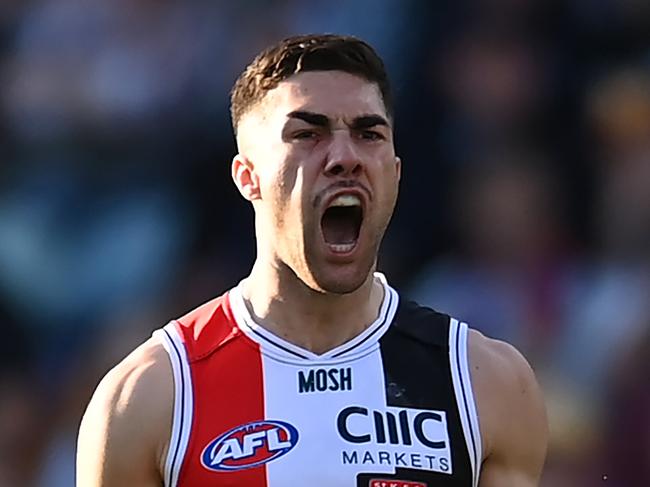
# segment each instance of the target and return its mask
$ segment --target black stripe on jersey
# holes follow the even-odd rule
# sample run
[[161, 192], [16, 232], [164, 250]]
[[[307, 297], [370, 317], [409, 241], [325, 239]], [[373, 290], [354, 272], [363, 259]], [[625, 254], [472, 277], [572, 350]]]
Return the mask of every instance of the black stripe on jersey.
[[397, 467], [394, 475], [366, 473], [357, 476], [357, 486], [368, 487], [370, 479], [375, 478], [423, 482], [432, 487], [473, 487], [473, 472], [460, 418], [459, 408], [456, 402], [449, 355], [449, 341], [450, 317], [414, 303], [401, 300], [392, 324], [379, 341], [384, 373], [386, 400], [388, 406], [441, 411], [445, 411], [451, 452], [452, 474], [409, 468]]
[[300, 358], [306, 359], [310, 358], [286, 347], [281, 344], [274, 341], [263, 334], [257, 331], [255, 327], [249, 326], [248, 328], [256, 335], [262, 339], [280, 349]]
[[182, 369], [182, 364], [183, 362], [181, 354], [176, 345], [176, 344], [167, 330], [163, 328], [162, 330], [166, 335], [174, 350], [179, 365], [181, 409], [180, 418], [180, 423], [178, 429], [179, 433], [172, 458], [170, 473], [170, 481], [172, 481], [174, 475], [174, 471], [178, 468], [176, 464], [179, 452], [184, 425], [183, 423], [184, 419], [185, 397], [185, 378]]
[[332, 355], [332, 358], [336, 358], [353, 350], [361, 345], [367, 341], [375, 335], [381, 330], [382, 330], [390, 313], [390, 310], [394, 299], [394, 293], [390, 289], [386, 288], [386, 292], [388, 293], [388, 304], [386, 308], [386, 312], [380, 324], [375, 327], [375, 329], [360, 341], [357, 343], [344, 350]]
[[460, 361], [461, 352], [460, 347], [460, 341], [461, 323], [459, 322], [456, 328], [456, 337], [455, 341], [456, 351], [456, 366], [460, 380], [463, 400], [463, 405], [469, 427], [472, 449], [472, 454], [477, 472], [479, 464], [477, 456], [477, 443], [474, 435], [474, 431], [471, 425], [471, 418], [466, 391], [471, 387], [469, 383], [466, 383], [466, 379], [463, 373]]

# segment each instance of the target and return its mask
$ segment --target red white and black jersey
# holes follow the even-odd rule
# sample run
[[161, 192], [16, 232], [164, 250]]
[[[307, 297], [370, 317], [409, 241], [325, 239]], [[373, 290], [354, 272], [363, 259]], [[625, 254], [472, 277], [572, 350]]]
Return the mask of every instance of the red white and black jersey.
[[364, 332], [346, 343], [320, 355], [298, 347], [267, 331], [254, 322], [237, 287], [155, 332], [169, 354], [174, 375], [175, 393], [173, 424], [164, 474], [166, 487], [293, 487], [299, 485], [314, 487], [477, 487], [481, 460], [481, 441], [467, 358], [467, 325], [414, 303], [400, 303], [398, 294], [379, 273], [375, 274], [386, 290], [378, 318]]

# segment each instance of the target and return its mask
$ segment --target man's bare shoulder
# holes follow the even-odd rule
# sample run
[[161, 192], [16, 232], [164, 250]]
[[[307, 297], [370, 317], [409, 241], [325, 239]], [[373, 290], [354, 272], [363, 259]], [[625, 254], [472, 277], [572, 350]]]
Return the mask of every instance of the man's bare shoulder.
[[79, 432], [77, 465], [78, 469], [78, 485], [92, 486], [133, 485], [159, 485], [159, 472], [162, 465], [171, 429], [174, 390], [171, 366], [167, 353], [157, 339], [153, 338], [142, 344], [106, 374], [99, 384], [84, 415]]
[[109, 406], [113, 413], [119, 415], [142, 415], [157, 417], [159, 413], [172, 412], [173, 404], [173, 378], [169, 356], [160, 342], [155, 338], [151, 338], [135, 349], [125, 358], [106, 374], [98, 386], [93, 399], [100, 401]]
[[535, 485], [540, 475], [546, 451], [548, 427], [542, 392], [531, 367], [521, 353], [513, 346], [505, 342], [489, 338], [474, 330], [470, 330], [468, 342], [472, 380], [478, 411], [484, 451], [484, 465], [481, 485], [510, 485], [511, 479], [516, 479], [512, 485]]

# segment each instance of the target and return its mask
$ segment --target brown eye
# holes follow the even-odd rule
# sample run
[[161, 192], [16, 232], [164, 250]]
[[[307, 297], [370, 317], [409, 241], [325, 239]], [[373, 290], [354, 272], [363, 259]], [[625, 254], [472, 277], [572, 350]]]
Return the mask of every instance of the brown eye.
[[384, 138], [382, 134], [376, 131], [370, 130], [364, 130], [360, 132], [360, 137], [365, 140], [373, 141], [380, 140], [384, 140]]
[[301, 131], [294, 134], [294, 139], [299, 140], [306, 140], [316, 138], [318, 134], [314, 131], [306, 130], [305, 131]]

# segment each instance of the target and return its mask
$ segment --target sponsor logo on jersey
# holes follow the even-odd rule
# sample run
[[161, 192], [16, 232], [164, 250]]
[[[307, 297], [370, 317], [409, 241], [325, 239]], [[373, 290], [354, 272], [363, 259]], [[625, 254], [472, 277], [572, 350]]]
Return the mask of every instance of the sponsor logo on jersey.
[[262, 465], [287, 454], [296, 446], [299, 437], [298, 430], [292, 425], [284, 421], [272, 420], [266, 420], [244, 424], [230, 430], [217, 437], [204, 448], [201, 457], [201, 462], [206, 469], [217, 471], [230, 471], [241, 470]]
[[426, 483], [415, 481], [409, 481], [389, 479], [371, 479], [369, 483], [369, 487], [427, 487]]
[[352, 390], [352, 367], [345, 367], [347, 368], [312, 369], [305, 371], [302, 370], [298, 371], [298, 392], [301, 393], [348, 391]]
[[391, 407], [382, 410], [353, 405], [343, 409], [337, 414], [337, 432], [344, 441], [355, 447], [341, 450], [341, 460], [344, 465], [377, 465], [428, 470], [452, 474], [451, 455], [445, 411], [438, 411]]
[[[445, 438], [434, 438], [427, 430], [425, 423], [432, 421], [442, 424], [442, 414], [438, 412], [425, 410], [421, 411], [413, 410], [415, 414], [409, 414], [409, 410], [403, 408], [396, 414], [389, 411], [375, 410], [371, 411], [364, 407], [356, 406], [348, 406], [338, 413], [337, 426], [339, 433], [343, 439], [351, 443], [368, 443], [372, 441], [379, 444], [389, 443], [395, 445], [399, 444], [412, 445], [415, 440], [430, 448], [437, 449], [445, 448], [446, 444]], [[351, 432], [350, 424], [355, 419], [368, 418], [362, 423], [365, 427], [362, 432]]]

